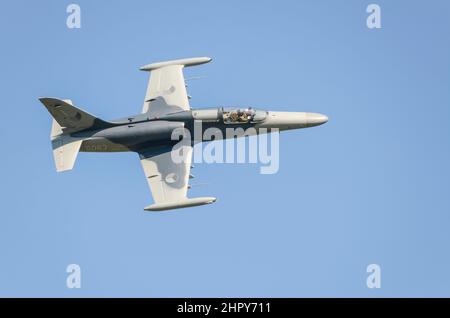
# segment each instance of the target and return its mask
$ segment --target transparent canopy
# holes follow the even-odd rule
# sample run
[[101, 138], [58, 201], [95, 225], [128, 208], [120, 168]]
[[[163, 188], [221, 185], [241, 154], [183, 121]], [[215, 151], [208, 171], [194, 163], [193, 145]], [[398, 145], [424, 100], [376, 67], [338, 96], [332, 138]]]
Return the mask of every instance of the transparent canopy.
[[263, 110], [256, 109], [251, 107], [222, 107], [222, 119], [225, 124], [248, 123], [255, 123], [263, 121], [267, 117], [267, 112]]

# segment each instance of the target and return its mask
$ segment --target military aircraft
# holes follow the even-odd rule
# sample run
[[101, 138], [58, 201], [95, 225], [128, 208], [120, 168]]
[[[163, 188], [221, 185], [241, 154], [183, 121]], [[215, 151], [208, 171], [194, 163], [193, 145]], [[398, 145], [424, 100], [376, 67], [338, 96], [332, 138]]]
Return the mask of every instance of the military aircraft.
[[[74, 106], [72, 101], [46, 97], [38, 98], [53, 117], [51, 139], [56, 170], [60, 172], [72, 169], [79, 152], [113, 152], [132, 151], [138, 154], [155, 203], [144, 208], [147, 211], [160, 211], [209, 204], [217, 200], [213, 197], [187, 198], [189, 184], [193, 145], [197, 142], [207, 141], [202, 138], [195, 140], [193, 131], [196, 122], [202, 123], [202, 131], [212, 127], [224, 131], [230, 127], [254, 128], [255, 134], [317, 126], [327, 122], [327, 116], [315, 113], [267, 111], [250, 107], [223, 107], [199, 109], [191, 109], [186, 88], [186, 83], [183, 73], [183, 68], [211, 62], [211, 57], [198, 57], [160, 62], [146, 65], [140, 68], [143, 71], [151, 72], [143, 106], [142, 113], [111, 121], [103, 120]], [[179, 139], [173, 141], [173, 132], [177, 129], [184, 129], [191, 132], [188, 142], [180, 153], [183, 160], [175, 163], [171, 154]]]

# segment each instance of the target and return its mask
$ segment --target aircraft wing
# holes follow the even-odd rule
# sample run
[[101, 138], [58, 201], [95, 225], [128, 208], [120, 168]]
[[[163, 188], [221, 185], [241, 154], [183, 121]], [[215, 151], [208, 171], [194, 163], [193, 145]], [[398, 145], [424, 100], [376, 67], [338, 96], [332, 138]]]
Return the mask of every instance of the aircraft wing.
[[142, 113], [150, 113], [151, 117], [156, 117], [171, 112], [183, 110], [189, 110], [190, 108], [183, 71], [184, 67], [197, 65], [209, 62], [212, 59], [205, 57], [199, 58], [190, 58], [156, 63], [145, 65], [139, 69], [151, 72], [143, 107]]
[[[155, 203], [145, 208], [144, 210], [151, 211], [159, 211], [200, 205], [212, 203], [217, 199], [212, 197], [192, 198], [187, 198], [188, 183], [192, 157], [192, 146], [183, 146], [182, 149], [174, 150], [170, 147], [154, 148], [147, 149], [139, 152], [140, 159]], [[176, 162], [172, 159], [172, 151], [177, 151], [182, 159], [180, 163]]]

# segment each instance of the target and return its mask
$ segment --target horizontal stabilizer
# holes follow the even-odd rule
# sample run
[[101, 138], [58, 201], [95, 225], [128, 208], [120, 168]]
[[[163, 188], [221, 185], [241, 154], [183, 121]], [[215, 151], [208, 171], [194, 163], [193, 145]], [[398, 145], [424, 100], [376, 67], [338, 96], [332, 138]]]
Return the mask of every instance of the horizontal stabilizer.
[[178, 201], [172, 202], [158, 203], [145, 207], [144, 210], [149, 211], [160, 211], [174, 209], [190, 207], [208, 204], [214, 203], [217, 199], [213, 197], [199, 197], [197, 198], [188, 198]]
[[82, 143], [82, 139], [76, 139], [65, 135], [63, 135], [52, 140], [53, 154], [56, 168], [57, 172], [67, 171], [73, 169], [73, 167], [80, 149]]

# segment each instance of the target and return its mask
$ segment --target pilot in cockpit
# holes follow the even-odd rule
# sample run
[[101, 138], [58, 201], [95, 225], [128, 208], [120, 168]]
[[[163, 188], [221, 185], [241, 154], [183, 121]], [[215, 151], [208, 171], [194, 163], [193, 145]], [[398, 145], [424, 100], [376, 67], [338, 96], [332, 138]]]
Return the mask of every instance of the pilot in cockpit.
[[248, 121], [249, 121], [253, 120], [254, 116], [255, 116], [256, 112], [252, 107], [249, 107], [246, 111]]
[[245, 109], [241, 110], [242, 109], [238, 110], [239, 120], [241, 122], [250, 122], [253, 118], [255, 114], [255, 111], [250, 107]]
[[223, 115], [224, 121], [230, 123], [247, 123], [253, 120], [254, 116], [255, 116], [256, 112], [253, 108], [249, 107], [250, 108], [241, 109], [237, 109], [229, 111], [225, 111]]

